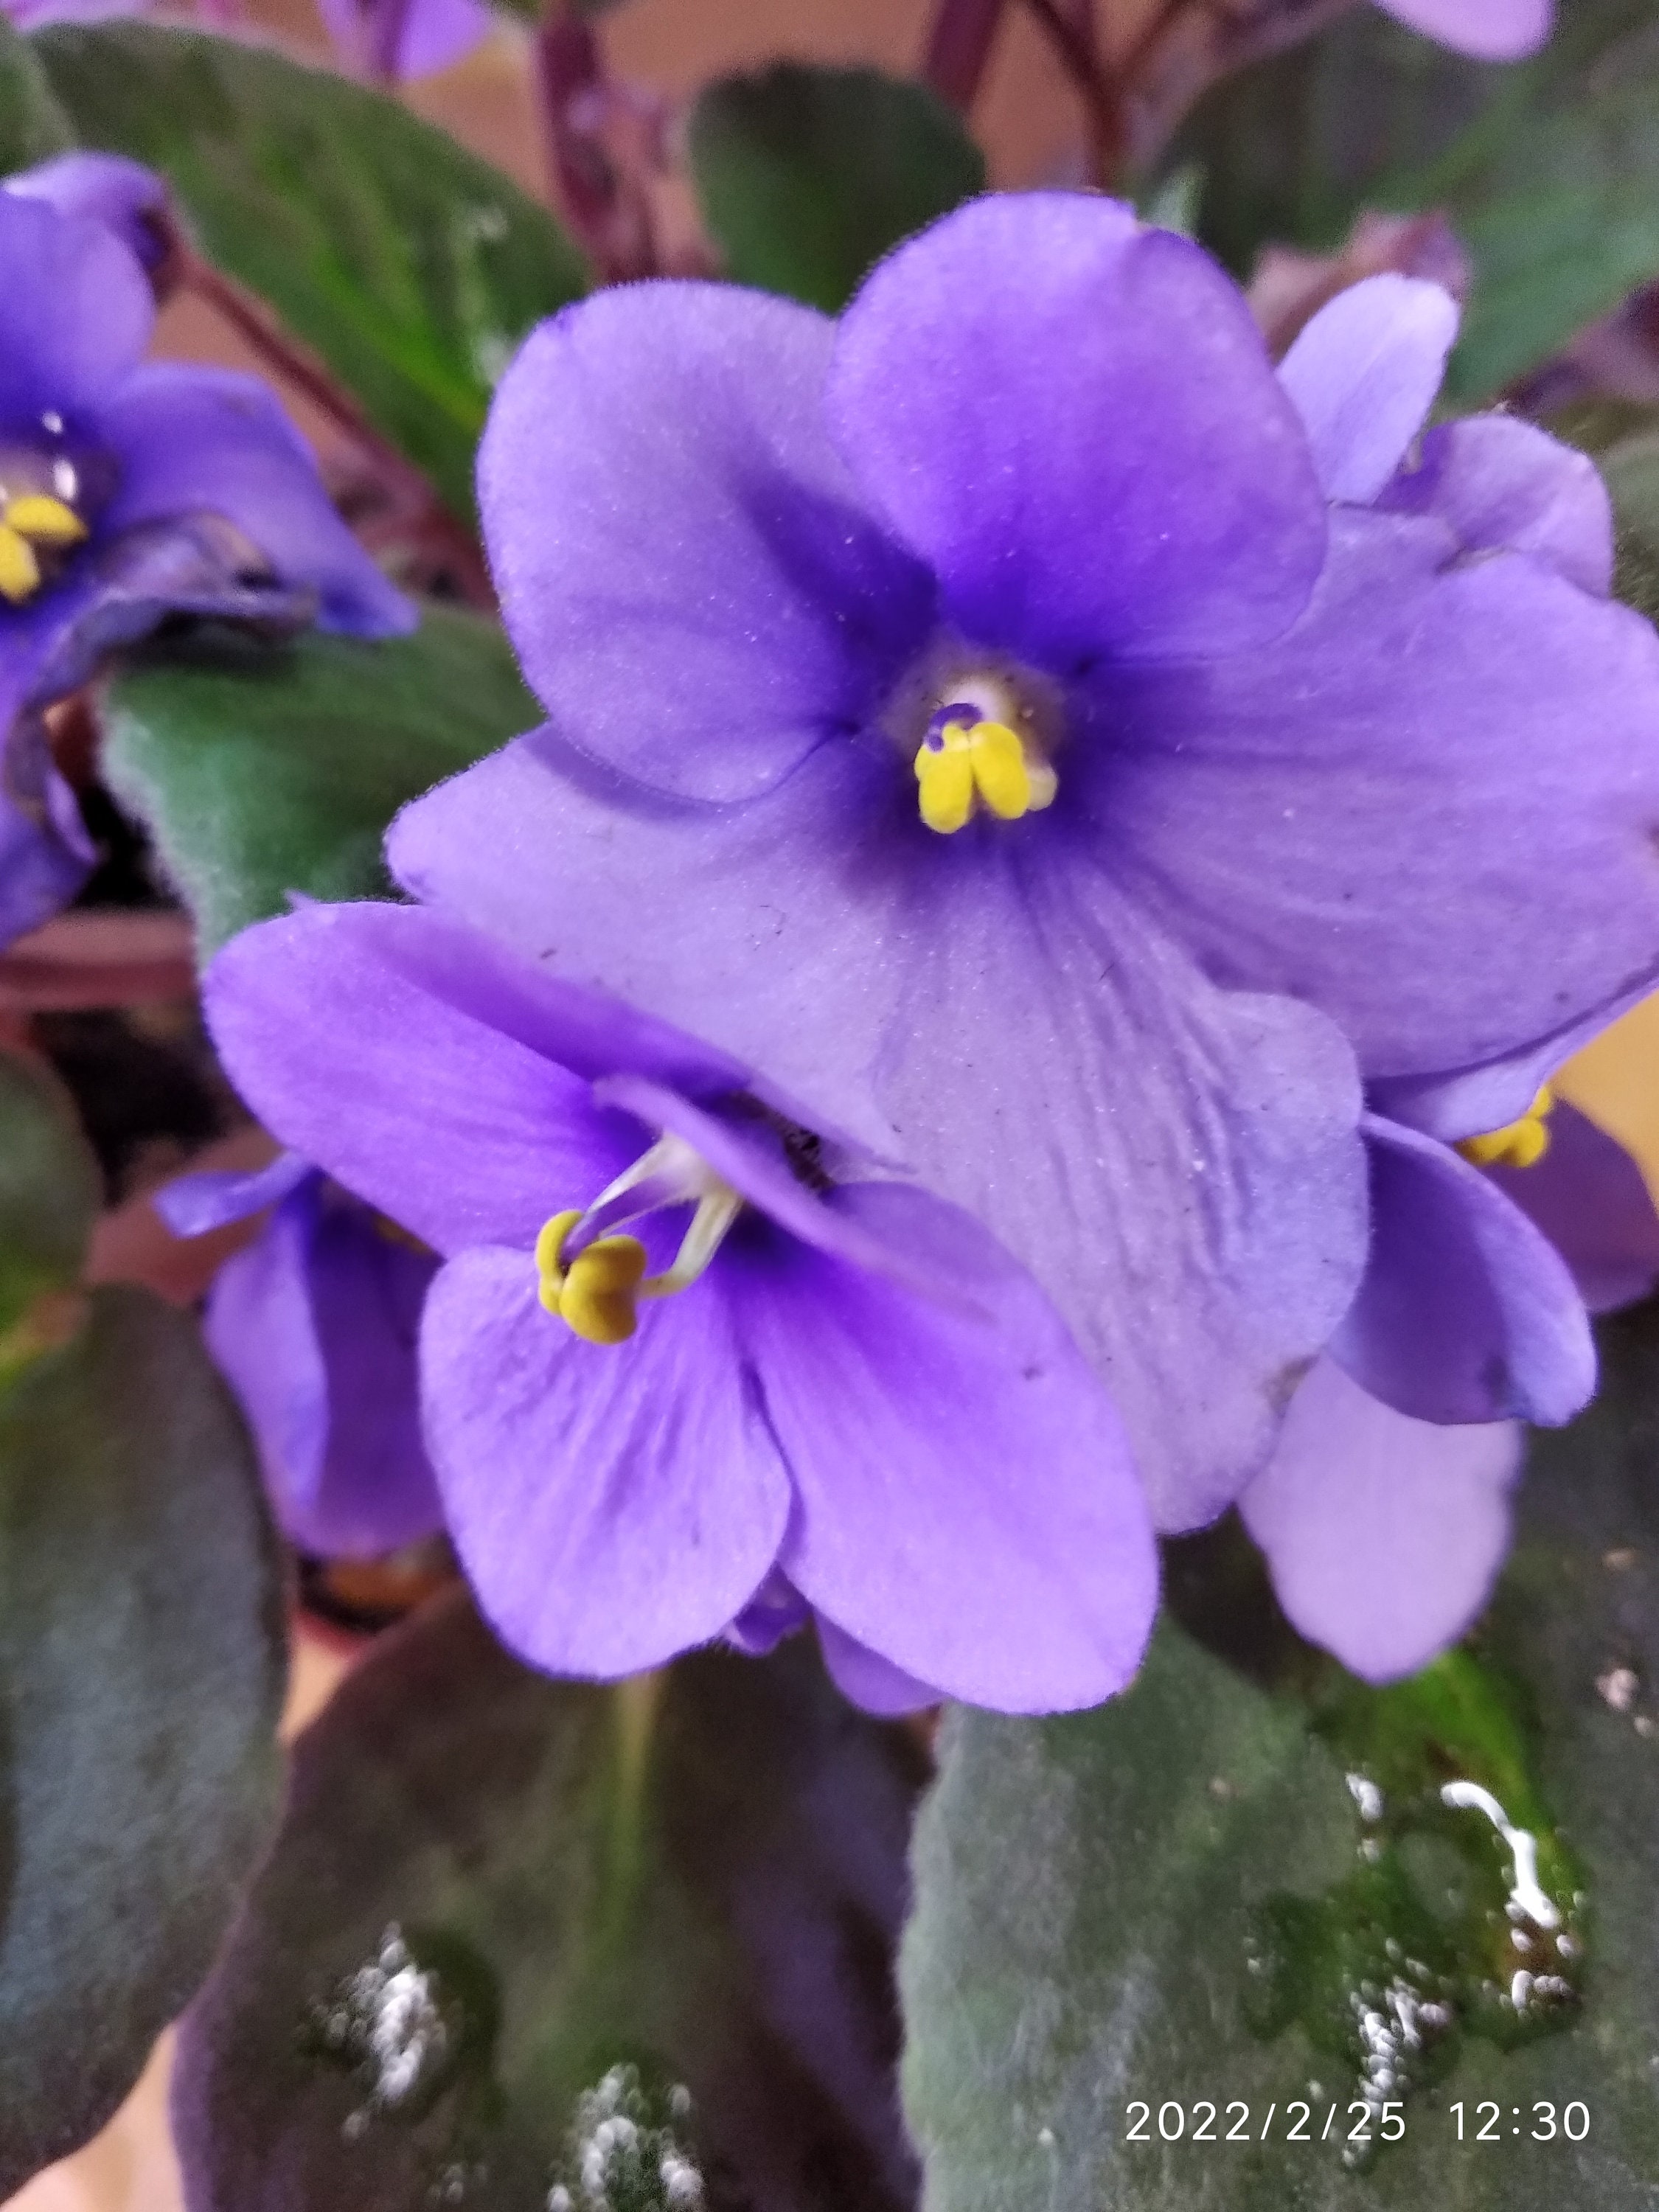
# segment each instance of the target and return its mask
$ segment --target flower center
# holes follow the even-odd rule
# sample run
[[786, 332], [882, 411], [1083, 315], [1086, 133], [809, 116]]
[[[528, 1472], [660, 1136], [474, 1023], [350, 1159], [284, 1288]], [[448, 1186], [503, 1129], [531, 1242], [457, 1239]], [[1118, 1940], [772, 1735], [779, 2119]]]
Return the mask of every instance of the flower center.
[[1045, 696], [1040, 679], [1027, 682], [986, 668], [964, 670], [957, 659], [955, 672], [936, 660], [931, 670], [921, 671], [894, 706], [894, 732], [902, 739], [920, 726], [923, 734], [913, 757], [921, 818], [939, 834], [950, 835], [963, 828], [981, 808], [1001, 820], [1014, 820], [1048, 806], [1056, 793], [1056, 779], [1046, 739], [1058, 733], [1059, 702]]
[[[15, 605], [27, 601], [53, 574], [71, 550], [88, 536], [88, 526], [80, 509], [83, 502], [82, 472], [66, 451], [46, 451], [30, 443], [12, 447], [0, 446], [0, 596]], [[53, 440], [63, 438], [62, 417], [49, 413], [42, 418], [42, 427]]]
[[[534, 1254], [542, 1306], [588, 1342], [609, 1346], [623, 1342], [635, 1332], [638, 1299], [661, 1297], [685, 1288], [704, 1273], [742, 1208], [743, 1200], [682, 1139], [666, 1134], [585, 1209], [565, 1209], [552, 1215], [538, 1236]], [[695, 1210], [671, 1267], [647, 1277], [646, 1248], [635, 1236], [612, 1233], [622, 1225], [665, 1209], [690, 1204]]]
[[1553, 1088], [1547, 1082], [1540, 1087], [1523, 1115], [1496, 1130], [1461, 1141], [1455, 1149], [1466, 1158], [1480, 1167], [1501, 1165], [1523, 1169], [1536, 1164], [1547, 1152], [1552, 1136], [1547, 1122], [1556, 1101]]

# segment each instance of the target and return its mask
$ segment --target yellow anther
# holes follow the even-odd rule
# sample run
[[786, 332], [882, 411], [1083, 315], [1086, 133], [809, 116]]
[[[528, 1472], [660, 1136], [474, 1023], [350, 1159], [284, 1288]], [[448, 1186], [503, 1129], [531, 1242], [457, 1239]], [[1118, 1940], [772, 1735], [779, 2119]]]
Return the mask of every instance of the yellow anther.
[[1002, 820], [1013, 820], [1048, 805], [1055, 793], [1056, 780], [1052, 768], [1031, 752], [1015, 730], [1000, 722], [981, 720], [970, 724], [949, 722], [934, 742], [925, 742], [914, 758], [921, 818], [929, 828], [946, 835], [961, 829], [971, 817], [976, 799]]
[[1547, 1121], [1556, 1101], [1552, 1086], [1547, 1083], [1540, 1087], [1523, 1115], [1498, 1129], [1461, 1141], [1456, 1148], [1463, 1157], [1480, 1167], [1502, 1165], [1516, 1168], [1528, 1168], [1542, 1158], [1548, 1149], [1551, 1135]]
[[637, 1324], [635, 1301], [646, 1268], [646, 1250], [638, 1239], [626, 1236], [605, 1237], [586, 1247], [567, 1265], [562, 1255], [565, 1241], [583, 1214], [578, 1210], [568, 1210], [552, 1216], [539, 1233], [534, 1250], [541, 1304], [586, 1341], [606, 1346], [622, 1343], [634, 1334]]
[[922, 820], [932, 830], [950, 835], [965, 824], [973, 809], [975, 777], [967, 732], [959, 724], [947, 726], [937, 747], [925, 743], [918, 750], [914, 764], [919, 787], [919, 806]]
[[6, 527], [36, 544], [62, 548], [79, 543], [88, 536], [87, 526], [70, 507], [55, 497], [45, 495], [25, 495], [8, 501], [0, 513], [0, 520]]
[[40, 582], [40, 568], [31, 544], [22, 536], [0, 521], [0, 595], [15, 605], [29, 599]]

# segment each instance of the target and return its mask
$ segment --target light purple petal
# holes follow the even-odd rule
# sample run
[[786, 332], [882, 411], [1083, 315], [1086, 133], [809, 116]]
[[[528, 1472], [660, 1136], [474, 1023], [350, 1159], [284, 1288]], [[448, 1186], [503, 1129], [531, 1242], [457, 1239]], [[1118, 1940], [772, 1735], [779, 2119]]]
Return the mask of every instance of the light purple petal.
[[66, 799], [73, 810], [73, 796], [52, 769], [47, 770], [60, 803], [25, 806], [0, 789], [0, 949], [46, 921], [70, 903], [91, 871], [94, 858], [77, 815], [69, 819], [60, 801]]
[[[1267, 1455], [1287, 1392], [1352, 1299], [1367, 1237], [1357, 1079], [1346, 1042], [1312, 1008], [1283, 999], [1220, 992], [1061, 836], [1051, 840], [1004, 841], [1000, 866], [942, 873], [899, 919], [910, 957], [883, 1037], [877, 1092], [923, 1180], [982, 1220], [1046, 1289], [1103, 1376], [1127, 1424], [1159, 1528], [1193, 1528], [1220, 1511]], [[887, 956], [879, 934], [867, 956], [872, 978]]]
[[1638, 1165], [1622, 1147], [1565, 1101], [1558, 1101], [1549, 1117], [1550, 1144], [1542, 1158], [1528, 1169], [1494, 1167], [1486, 1171], [1492, 1180], [1540, 1230], [1565, 1261], [1584, 1304], [1594, 1312], [1610, 1310], [1649, 1295], [1659, 1280], [1659, 1217]]
[[1522, 1462], [1523, 1431], [1514, 1423], [1447, 1427], [1413, 1421], [1370, 1397], [1330, 1361], [1316, 1364], [1289, 1408], [1273, 1456], [1240, 1502], [1246, 1526], [1267, 1558], [1279, 1601], [1295, 1627], [1365, 1680], [1381, 1683], [1414, 1673], [1465, 1632], [1484, 1606], [1510, 1541], [1509, 1495]]
[[886, 800], [885, 764], [826, 747], [759, 805], [719, 809], [642, 799], [638, 789], [587, 763], [545, 729], [507, 746], [403, 810], [386, 837], [387, 864], [404, 887], [574, 981], [606, 989], [632, 1005], [684, 1017], [741, 1063], [765, 1069], [772, 1092], [798, 1102], [793, 1117], [818, 1128], [839, 1127], [878, 1153], [891, 1156], [897, 1139], [870, 1097], [870, 1071], [893, 990], [890, 975], [872, 987], [866, 899], [889, 888], [872, 854], [869, 828]]
[[307, 1258], [315, 1209], [303, 1201], [281, 1206], [256, 1242], [232, 1255], [218, 1271], [209, 1294], [204, 1327], [209, 1348], [243, 1408], [258, 1447], [263, 1476], [278, 1519], [292, 1534], [291, 1516], [302, 1521], [322, 1486], [330, 1419], [328, 1371], [310, 1291]]
[[206, 1326], [210, 1346], [248, 1415], [278, 1521], [294, 1542], [326, 1556], [369, 1557], [392, 1551], [433, 1532], [441, 1519], [434, 1477], [421, 1438], [416, 1353], [420, 1307], [434, 1262], [380, 1233], [368, 1212], [314, 1177], [280, 1205], [259, 1239], [224, 1264], [210, 1294]]
[[[494, 20], [490, 10], [476, 0], [406, 0], [398, 35], [394, 74], [400, 80], [419, 77], [449, 67], [460, 60], [488, 35]], [[346, 62], [357, 69], [374, 69], [380, 35], [380, 19], [386, 11], [386, 0], [320, 0], [320, 11], [336, 49]]]
[[859, 1216], [812, 1192], [793, 1170], [779, 1141], [765, 1123], [751, 1116], [707, 1114], [674, 1092], [638, 1076], [605, 1078], [593, 1086], [598, 1103], [618, 1107], [650, 1127], [678, 1135], [713, 1171], [779, 1227], [816, 1249], [943, 1304], [959, 1304], [969, 1294], [952, 1270], [941, 1273], [904, 1240], [884, 1239]]
[[1067, 1710], [1095, 1704], [1120, 1689], [1138, 1666], [1157, 1601], [1158, 1568], [1147, 1514], [1121, 1423], [1055, 1313], [975, 1222], [914, 1189], [869, 1183], [838, 1190], [830, 1200], [885, 1242], [907, 1244], [962, 1280], [988, 1320], [938, 1307], [834, 1258], [775, 1235], [763, 1245], [733, 1242], [720, 1256], [721, 1279], [798, 1501], [779, 1559], [782, 1571], [818, 1612], [902, 1671], [968, 1701], [1016, 1712]]
[[465, 58], [488, 36], [496, 21], [491, 9], [477, 0], [408, 0], [398, 46], [396, 70], [399, 79], [416, 78], [449, 68]]
[[1431, 1139], [1368, 1115], [1373, 1234], [1366, 1272], [1355, 1302], [1330, 1342], [1329, 1355], [1370, 1395], [1413, 1419], [1439, 1423], [1482, 1423], [1513, 1416], [1559, 1425], [1579, 1411], [1595, 1389], [1595, 1355], [1587, 1316], [1565, 1263], [1553, 1245], [1483, 1172]]
[[14, 427], [33, 423], [47, 410], [71, 419], [99, 407], [136, 366], [149, 343], [155, 306], [143, 268], [101, 222], [63, 215], [43, 201], [0, 192], [0, 299], [5, 305], [7, 341], [0, 364], [0, 417]]
[[883, 1717], [894, 1717], [921, 1711], [942, 1702], [940, 1691], [908, 1675], [849, 1636], [821, 1614], [816, 1623], [826, 1670], [845, 1697], [865, 1711]]
[[536, 1024], [553, 1023], [567, 993], [434, 914], [369, 904], [311, 907], [241, 933], [212, 963], [204, 986], [210, 1024], [230, 1076], [267, 1127], [441, 1253], [491, 1242], [530, 1248], [548, 1216], [566, 1206], [581, 1206], [644, 1150], [650, 1139], [630, 1118], [595, 1107], [588, 1082], [548, 1057]]
[[895, 808], [890, 766], [852, 748], [823, 750], [764, 800], [727, 811], [635, 804], [614, 781], [560, 773], [561, 750], [544, 734], [510, 747], [405, 811], [388, 843], [393, 866], [409, 886], [492, 931], [757, 1061], [809, 1111], [905, 1162], [934, 1188], [979, 1215], [1043, 1285], [1106, 1379], [1129, 1427], [1160, 1527], [1193, 1526], [1218, 1512], [1266, 1455], [1285, 1392], [1351, 1302], [1365, 1248], [1364, 1166], [1353, 1062], [1341, 1038], [1310, 1007], [1215, 991], [1180, 951], [1117, 896], [1110, 851], [1060, 805], [1012, 837], [939, 839]]
[[801, 306], [726, 286], [662, 283], [605, 290], [535, 331], [502, 379], [479, 452], [480, 507], [503, 614], [526, 676], [567, 739], [647, 783], [714, 800], [740, 798], [774, 783], [823, 739], [862, 727], [921, 641], [932, 613], [931, 580], [883, 535], [827, 442], [819, 407], [833, 325]]
[[1179, 936], [1226, 981], [1305, 998], [1341, 1024], [1371, 1079], [1440, 1073], [1477, 1066], [1548, 1037], [1659, 974], [1659, 639], [1639, 615], [1577, 591], [1534, 560], [1500, 555], [1447, 568], [1448, 538], [1433, 522], [1334, 509], [1332, 557], [1306, 619], [1275, 647], [1199, 670], [1121, 672], [1097, 691], [1101, 744], [1080, 750], [1097, 817], [1118, 842], [1124, 869]]
[[383, 574], [332, 507], [310, 452], [271, 392], [256, 379], [228, 371], [174, 363], [152, 363], [136, 373], [101, 410], [101, 432], [122, 460], [122, 480], [99, 526], [106, 538], [135, 525], [204, 511], [223, 515], [258, 548], [283, 584], [312, 586], [319, 594], [319, 626], [363, 636], [396, 635], [416, 627], [416, 610]]
[[1458, 305], [1439, 285], [1390, 272], [1367, 278], [1339, 292], [1305, 325], [1280, 365], [1279, 375], [1304, 422], [1322, 488], [1331, 500], [1364, 505], [1373, 500], [1392, 477], [1432, 406], [1458, 325]]
[[1449, 1144], [1501, 1128], [1524, 1115], [1540, 1085], [1612, 1023], [1652, 994], [1652, 981], [1644, 976], [1619, 995], [1514, 1053], [1444, 1074], [1416, 1076], [1377, 1081], [1370, 1087], [1371, 1101], [1383, 1115]]
[[526, 1254], [481, 1249], [451, 1261], [428, 1296], [421, 1346], [427, 1433], [453, 1537], [481, 1603], [506, 1643], [533, 1663], [556, 1673], [611, 1678], [655, 1665], [720, 1633], [762, 1585], [777, 1557], [790, 1504], [788, 1483], [755, 1392], [728, 1304], [713, 1279], [642, 1309], [638, 1334], [618, 1347], [586, 1344], [538, 1305], [535, 1269]]
[[1413, 29], [1449, 47], [1484, 60], [1514, 61], [1535, 52], [1549, 37], [1553, 18], [1553, 0], [1378, 0], [1386, 11]]
[[301, 1155], [286, 1151], [259, 1170], [250, 1171], [208, 1170], [183, 1175], [152, 1194], [151, 1203], [175, 1237], [195, 1237], [246, 1218], [284, 1199], [316, 1170]]
[[1323, 553], [1324, 516], [1299, 420], [1275, 379], [1261, 338], [1236, 286], [1189, 240], [1139, 227], [1131, 210], [1098, 196], [1032, 192], [979, 199], [899, 248], [870, 277], [843, 318], [830, 381], [829, 420], [841, 451], [909, 546], [939, 573], [949, 615], [975, 641], [1007, 647], [1060, 671], [1103, 653], [1170, 655], [1224, 652], [1283, 630], [1304, 605]]
[[1611, 589], [1614, 550], [1612, 507], [1601, 476], [1590, 459], [1517, 417], [1492, 414], [1467, 418], [1431, 429], [1424, 440], [1420, 461], [1386, 487], [1379, 503], [1393, 512], [1430, 514], [1449, 528], [1465, 553], [1505, 550], [1530, 554], [1588, 592], [1605, 597]]
[[164, 178], [137, 162], [118, 155], [76, 151], [6, 177], [3, 189], [10, 195], [44, 201], [65, 215], [91, 217], [112, 231], [148, 270], [156, 268], [167, 252], [168, 187]]

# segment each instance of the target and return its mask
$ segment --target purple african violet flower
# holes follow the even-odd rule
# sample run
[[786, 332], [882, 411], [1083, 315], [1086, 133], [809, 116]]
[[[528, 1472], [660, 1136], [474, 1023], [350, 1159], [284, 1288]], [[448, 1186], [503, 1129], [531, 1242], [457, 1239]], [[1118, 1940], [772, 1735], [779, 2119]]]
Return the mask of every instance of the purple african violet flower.
[[192, 1237], [273, 1207], [259, 1237], [220, 1267], [209, 1294], [204, 1332], [216, 1361], [237, 1395], [254, 1434], [274, 1509], [283, 1531], [301, 1547], [327, 1557], [374, 1557], [396, 1550], [437, 1530], [443, 1515], [420, 1430], [416, 1348], [421, 1309], [438, 1263], [434, 1257], [295, 1155], [287, 1153], [256, 1174], [205, 1172], [180, 1178], [156, 1194], [156, 1207], [177, 1234]]
[[[1162, 1527], [1206, 1520], [1264, 1464], [1292, 1387], [1352, 1308], [1370, 1251], [1365, 1163], [1383, 1146], [1407, 1197], [1451, 1216], [1437, 1243], [1523, 1249], [1543, 1302], [1487, 1398], [1465, 1387], [1533, 1293], [1454, 1319], [1440, 1419], [1563, 1415], [1589, 1381], [1556, 1266], [1430, 1144], [1516, 1119], [1565, 1036], [1659, 973], [1659, 641], [1604, 596], [1594, 471], [1538, 433], [1499, 420], [1431, 432], [1407, 467], [1456, 317], [1438, 289], [1393, 276], [1353, 289], [1313, 319], [1277, 376], [1235, 290], [1198, 249], [1101, 198], [1034, 194], [977, 202], [897, 251], [836, 325], [787, 303], [709, 286], [634, 287], [585, 302], [535, 333], [503, 381], [481, 452], [482, 509], [508, 626], [550, 722], [407, 810], [388, 846], [404, 885], [573, 975], [686, 1021], [981, 1218], [1052, 1296], [1119, 1401]], [[1373, 1376], [1409, 1367], [1439, 1243], [1391, 1245], [1392, 1291], [1362, 1313]], [[1417, 1117], [1450, 1087], [1483, 1117], [1441, 1128]], [[1362, 1133], [1355, 1056], [1376, 1111]]]
[[0, 192], [0, 845], [9, 879], [0, 883], [0, 939], [46, 918], [40, 906], [70, 896], [89, 861], [69, 823], [72, 805], [44, 759], [38, 711], [87, 679], [106, 649], [136, 641], [175, 612], [295, 624], [314, 611], [320, 626], [371, 637], [409, 629], [416, 617], [334, 513], [309, 452], [263, 384], [231, 372], [143, 361], [155, 307], [144, 270], [121, 238], [135, 202], [100, 203], [99, 216], [65, 213], [23, 179], [24, 190]]
[[217, 957], [205, 983], [210, 1022], [231, 1075], [268, 1125], [446, 1257], [427, 1300], [420, 1346], [426, 1433], [451, 1534], [483, 1604], [508, 1644], [550, 1671], [614, 1677], [723, 1633], [758, 1649], [812, 1608], [845, 1685], [887, 1707], [948, 1693], [1018, 1711], [1090, 1705], [1119, 1688], [1137, 1665], [1156, 1601], [1156, 1555], [1125, 1438], [1087, 1365], [1035, 1286], [970, 1219], [914, 1187], [842, 1176], [836, 1147], [802, 1128], [788, 1102], [732, 1060], [648, 1018], [556, 980], [430, 911], [370, 904], [311, 908], [246, 932]]
[[1485, 60], [1513, 61], [1534, 52], [1548, 40], [1553, 21], [1553, 0], [1377, 0], [1385, 11], [1410, 28], [1452, 49]]
[[319, 0], [323, 18], [339, 55], [350, 65], [386, 83], [433, 74], [461, 60], [488, 35], [495, 22], [491, 10], [480, 0]]
[[[1659, 1219], [1636, 1163], [1584, 1116], [1560, 1101], [1547, 1111], [1547, 1149], [1528, 1164], [1458, 1169], [1489, 1195], [1466, 1189], [1462, 1237], [1447, 1237], [1446, 1222], [1414, 1206], [1398, 1170], [1414, 1156], [1396, 1129], [1377, 1151], [1378, 1243], [1357, 1308], [1389, 1296], [1390, 1249], [1396, 1256], [1393, 1284], [1431, 1282], [1411, 1300], [1420, 1360], [1388, 1403], [1364, 1388], [1364, 1328], [1349, 1321], [1296, 1395], [1269, 1462], [1240, 1499], [1244, 1522], [1267, 1556], [1281, 1604], [1295, 1626], [1367, 1680], [1388, 1681], [1414, 1671], [1463, 1633], [1482, 1610], [1510, 1545], [1509, 1494], [1520, 1468], [1525, 1433], [1518, 1421], [1468, 1418], [1505, 1388], [1436, 1352], [1435, 1329], [1465, 1346], [1484, 1343], [1498, 1378], [1529, 1366], [1516, 1347], [1529, 1334], [1553, 1339], [1553, 1360], [1530, 1362], [1532, 1376], [1554, 1372], [1571, 1411], [1573, 1369], [1592, 1361], [1583, 1309], [1601, 1312], [1649, 1294], [1659, 1279]], [[1396, 1255], [1416, 1226], [1428, 1237], [1421, 1274], [1401, 1276]], [[1414, 1393], [1426, 1399], [1433, 1418], [1421, 1420], [1396, 1407]]]

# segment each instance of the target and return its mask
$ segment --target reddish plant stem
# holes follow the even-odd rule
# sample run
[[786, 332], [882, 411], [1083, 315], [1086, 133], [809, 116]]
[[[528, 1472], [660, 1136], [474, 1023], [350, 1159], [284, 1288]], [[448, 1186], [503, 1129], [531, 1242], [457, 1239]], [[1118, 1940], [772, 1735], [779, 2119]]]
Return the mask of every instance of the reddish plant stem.
[[1155, 159], [1198, 100], [1218, 79], [1311, 38], [1356, 4], [1356, 0], [1270, 0], [1242, 15], [1225, 16], [1208, 0], [1165, 0], [1124, 63], [1125, 79], [1133, 89], [1133, 153], [1142, 165]]
[[443, 504], [423, 474], [371, 424], [357, 404], [314, 354], [291, 336], [264, 301], [187, 246], [181, 246], [177, 277], [178, 288], [190, 290], [231, 325], [276, 374], [310, 401], [343, 434], [367, 475], [383, 496], [389, 520], [383, 535], [409, 546], [425, 564], [441, 570], [467, 605], [493, 611], [495, 603], [483, 553], [471, 531]]
[[192, 931], [188, 917], [174, 912], [91, 909], [59, 916], [13, 943], [0, 957], [0, 1015], [16, 1018], [33, 1012], [110, 1007], [188, 997], [197, 987]]
[[1095, 34], [1092, 9], [1087, 0], [1075, 16], [1066, 12], [1054, 0], [1025, 0], [1025, 5], [1048, 38], [1084, 107], [1087, 147], [1086, 176], [1089, 185], [1108, 189], [1119, 180], [1127, 151], [1127, 132], [1122, 84], [1103, 57]]
[[928, 31], [920, 70], [923, 82], [965, 116], [971, 110], [981, 85], [997, 33], [1006, 11], [1006, 0], [939, 0]]
[[597, 33], [590, 21], [554, 0], [536, 33], [535, 62], [553, 198], [605, 283], [623, 282], [659, 273], [659, 257], [650, 198], [643, 179], [607, 143], [607, 128], [617, 106]]

